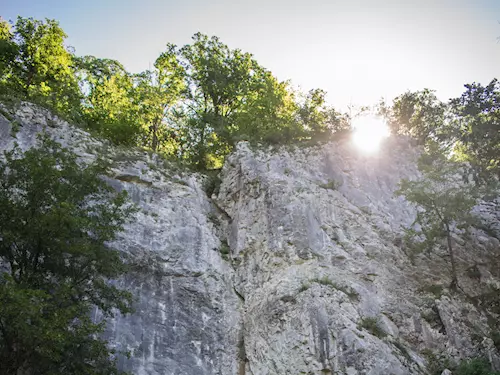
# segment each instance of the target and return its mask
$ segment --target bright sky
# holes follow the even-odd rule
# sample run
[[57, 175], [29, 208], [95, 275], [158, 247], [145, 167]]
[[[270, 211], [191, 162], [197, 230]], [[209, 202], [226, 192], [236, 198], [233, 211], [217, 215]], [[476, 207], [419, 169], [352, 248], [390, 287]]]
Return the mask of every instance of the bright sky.
[[415, 90], [427, 87], [435, 89], [442, 99], [460, 95], [464, 83], [477, 82], [486, 83], [495, 77], [500, 77], [500, 44], [496, 41], [500, 33], [500, 0], [300, 0], [135, 0], [0, 0], [0, 14], [3, 18], [15, 20], [16, 16], [57, 19], [69, 36], [68, 43], [74, 47], [79, 55], [90, 54], [119, 60], [130, 70], [136, 72], [146, 69], [152, 64], [168, 41], [181, 45], [189, 42], [192, 35], [197, 31], [218, 36], [229, 46], [253, 53], [259, 62], [283, 80], [287, 79], [307, 90], [318, 87], [327, 90], [329, 101], [341, 110], [349, 104], [375, 104], [381, 97], [392, 98], [408, 89]]

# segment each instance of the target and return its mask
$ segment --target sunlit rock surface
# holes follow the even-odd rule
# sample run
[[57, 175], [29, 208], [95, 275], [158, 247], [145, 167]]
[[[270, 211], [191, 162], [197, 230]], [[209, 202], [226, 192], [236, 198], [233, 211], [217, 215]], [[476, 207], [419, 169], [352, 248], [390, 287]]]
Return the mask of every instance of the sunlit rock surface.
[[[10, 149], [15, 141], [24, 149], [33, 145], [37, 133], [44, 128], [57, 140], [78, 152], [84, 161], [91, 160], [98, 154], [113, 161], [112, 173], [105, 177], [116, 189], [126, 189], [140, 209], [114, 246], [134, 258], [134, 271], [119, 283], [136, 295], [135, 314], [109, 321], [107, 336], [115, 348], [132, 352], [132, 359], [120, 357], [119, 366], [133, 374], [220, 375], [312, 374], [389, 375], [425, 373], [430, 351], [447, 355], [453, 360], [483, 354], [496, 366], [500, 364], [486, 316], [464, 298], [450, 293], [446, 288], [449, 283], [447, 264], [441, 257], [418, 256], [412, 261], [406, 254], [401, 227], [412, 223], [415, 213], [404, 200], [393, 195], [399, 179], [419, 176], [414, 163], [419, 153], [402, 140], [388, 139], [377, 155], [363, 155], [346, 141], [309, 148], [256, 149], [243, 142], [227, 160], [221, 174], [222, 183], [215, 195], [208, 197], [203, 188], [204, 176], [180, 170], [152, 155], [115, 148], [29, 104], [13, 110], [2, 105], [4, 116], [0, 116], [0, 149]], [[456, 234], [455, 245], [461, 255], [461, 286], [472, 296], [486, 284], [495, 282], [494, 275], [485, 263], [490, 255], [498, 251], [498, 208], [494, 202], [476, 208], [490, 230], [477, 229], [469, 238]], [[465, 276], [474, 259], [478, 264], [479, 277]]]

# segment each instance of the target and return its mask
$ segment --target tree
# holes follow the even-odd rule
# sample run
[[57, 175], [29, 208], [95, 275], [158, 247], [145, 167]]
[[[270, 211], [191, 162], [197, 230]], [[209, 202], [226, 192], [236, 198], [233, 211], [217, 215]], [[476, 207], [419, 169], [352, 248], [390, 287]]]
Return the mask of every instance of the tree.
[[500, 178], [500, 83], [495, 78], [486, 86], [476, 83], [465, 85], [466, 90], [461, 97], [450, 101], [451, 110], [453, 117], [450, 135], [457, 141], [455, 151], [461, 160], [467, 161], [470, 165], [476, 181], [484, 183], [490, 178]]
[[290, 88], [289, 82], [281, 82], [266, 69], [259, 67], [255, 71], [252, 77], [251, 88], [246, 97], [242, 100], [241, 107], [235, 115], [235, 120], [237, 127], [234, 131], [232, 139], [233, 143], [240, 140], [245, 140], [255, 143], [286, 144], [300, 139], [307, 138], [308, 134], [303, 124], [297, 118], [299, 107], [294, 93]]
[[2, 81], [7, 81], [9, 90], [16, 92], [24, 98], [49, 106], [60, 113], [70, 116], [79, 111], [80, 94], [73, 68], [73, 55], [64, 45], [66, 35], [56, 21], [47, 19], [43, 21], [26, 18], [18, 17], [13, 30], [10, 40], [4, 23], [2, 27], [3, 40], [2, 44], [8, 48], [10, 54], [8, 58], [7, 67], [3, 69]]
[[109, 59], [100, 59], [93, 56], [86, 56], [77, 59], [79, 81], [86, 94], [82, 107], [83, 119], [89, 129], [109, 139], [116, 144], [135, 145], [139, 143], [143, 130], [140, 123], [139, 114], [139, 105], [134, 101], [135, 89], [132, 77], [118, 61]]
[[446, 104], [439, 101], [432, 90], [426, 89], [421, 91], [411, 92], [407, 92], [394, 99], [392, 108], [388, 115], [389, 119], [388, 123], [393, 134], [402, 134], [410, 136], [416, 140], [420, 145], [425, 144], [427, 140], [435, 141], [439, 139], [444, 139], [441, 136], [441, 131], [446, 118]]
[[349, 126], [344, 115], [343, 116], [333, 108], [326, 105], [326, 91], [319, 89], [313, 89], [308, 92], [303, 101], [299, 106], [298, 113], [300, 121], [303, 125], [303, 127], [310, 135], [313, 139], [320, 140], [328, 139], [331, 134], [347, 130]]
[[210, 162], [206, 157], [218, 148], [229, 149], [230, 143], [230, 136], [235, 126], [234, 121], [234, 114], [248, 93], [253, 67], [257, 64], [250, 55], [237, 50], [231, 50], [216, 37], [211, 37], [198, 33], [193, 36], [193, 44], [183, 46], [179, 51], [179, 56], [186, 73], [186, 97], [187, 101], [181, 113], [189, 127], [184, 133], [184, 138], [194, 145], [192, 155], [195, 165], [201, 168], [206, 168]]
[[478, 203], [483, 191], [472, 183], [464, 182], [462, 178], [463, 166], [448, 159], [434, 148], [429, 153], [422, 156], [419, 162], [419, 168], [423, 177], [416, 181], [402, 180], [399, 189], [396, 194], [404, 197], [417, 208], [416, 218], [411, 228], [407, 230], [407, 239], [414, 245], [414, 249], [418, 251], [430, 251], [439, 250], [443, 244], [443, 240], [446, 240], [446, 247], [451, 267], [451, 288], [455, 290], [458, 286], [457, 263], [453, 243], [452, 234], [455, 229], [463, 229], [475, 222], [471, 210]]
[[[181, 94], [185, 91], [184, 70], [179, 61], [177, 54], [176, 47], [171, 44], [167, 44], [167, 50], [160, 55], [155, 62], [154, 66], [154, 70], [148, 70], [136, 76], [136, 99], [140, 118], [146, 131], [147, 137], [145, 143], [155, 152], [160, 150], [165, 151], [165, 143], [169, 142], [170, 134], [166, 121], [168, 116], [172, 111], [174, 105], [181, 99]], [[170, 149], [170, 154], [174, 151]]]
[[10, 76], [10, 66], [18, 52], [17, 47], [13, 40], [13, 35], [11, 29], [11, 25], [7, 21], [0, 19], [0, 88], [5, 92], [5, 87], [7, 83], [7, 80]]
[[111, 357], [113, 353], [97, 335], [103, 331], [104, 323], [93, 322], [89, 316], [94, 305], [107, 316], [112, 316], [116, 310], [126, 313], [130, 311], [131, 295], [107, 282], [118, 277], [125, 271], [125, 265], [119, 253], [106, 246], [122, 229], [133, 209], [127, 202], [125, 193], [116, 193], [98, 176], [106, 170], [100, 162], [85, 166], [79, 164], [76, 155], [46, 137], [42, 137], [37, 148], [31, 149], [22, 154], [18, 147], [5, 154], [5, 160], [0, 162], [0, 289], [0, 373], [8, 375], [29, 374], [118, 374]]
[[274, 141], [278, 138], [288, 140], [300, 137], [300, 124], [295, 120], [296, 104], [286, 82], [279, 82], [272, 74], [257, 63], [251, 54], [236, 49], [232, 50], [216, 37], [210, 37], [199, 33], [194, 35], [192, 44], [182, 47], [178, 52], [180, 61], [186, 72], [186, 91], [185, 100], [176, 113], [181, 125], [180, 137], [186, 142], [181, 152], [193, 161], [200, 168], [214, 167], [221, 164], [221, 160], [232, 148], [237, 141], [244, 139], [257, 142], [264, 140]]

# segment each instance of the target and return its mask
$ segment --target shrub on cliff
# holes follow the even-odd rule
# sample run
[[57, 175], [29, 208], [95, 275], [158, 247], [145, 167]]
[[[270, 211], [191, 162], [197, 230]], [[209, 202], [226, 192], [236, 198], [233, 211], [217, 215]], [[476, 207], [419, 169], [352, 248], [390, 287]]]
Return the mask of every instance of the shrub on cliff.
[[126, 270], [119, 253], [106, 245], [122, 228], [133, 208], [128, 204], [124, 193], [116, 193], [99, 177], [104, 167], [99, 163], [83, 166], [78, 163], [76, 155], [43, 136], [37, 147], [23, 153], [17, 148], [5, 154], [5, 159], [0, 161], [0, 374], [118, 374], [112, 358], [113, 353], [98, 336], [104, 328], [103, 322], [94, 322], [89, 314], [95, 305], [105, 316], [112, 316], [115, 310], [125, 313], [130, 311], [131, 295], [109, 284], [108, 280], [117, 278]]

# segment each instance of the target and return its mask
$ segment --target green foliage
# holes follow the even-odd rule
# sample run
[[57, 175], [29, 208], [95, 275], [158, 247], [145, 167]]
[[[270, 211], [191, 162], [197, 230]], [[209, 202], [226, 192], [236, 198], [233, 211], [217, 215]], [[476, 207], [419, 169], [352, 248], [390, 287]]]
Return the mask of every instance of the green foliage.
[[466, 167], [463, 171], [464, 176], [472, 175], [477, 183], [485, 184], [500, 176], [500, 134], [498, 130], [500, 122], [500, 84], [496, 78], [485, 86], [475, 83], [465, 85], [465, 92], [458, 98], [451, 99], [446, 103], [439, 101], [433, 91], [427, 89], [415, 92], [407, 92], [394, 99], [392, 106], [388, 106], [382, 101], [379, 106], [379, 113], [387, 119], [393, 133], [408, 135], [423, 145], [438, 141], [442, 147], [453, 149], [453, 155], [457, 160], [467, 162]]
[[308, 130], [311, 137], [320, 140], [328, 139], [330, 134], [338, 132], [349, 128], [348, 124], [345, 118], [333, 108], [326, 105], [326, 91], [319, 89], [313, 89], [308, 92], [303, 101], [299, 106], [297, 113], [304, 128]]
[[431, 294], [436, 298], [438, 299], [442, 297], [444, 287], [442, 285], [430, 284], [432, 285], [427, 285], [423, 287], [420, 288], [420, 291]]
[[323, 183], [318, 185], [320, 187], [325, 189], [334, 190], [338, 190], [338, 189], [341, 185], [341, 183], [337, 181], [333, 180], [329, 180], [327, 183]]
[[182, 157], [192, 160], [195, 165], [203, 169], [218, 168], [224, 156], [229, 153], [236, 142], [240, 140], [247, 140], [255, 142], [284, 143], [301, 136], [300, 126], [294, 121], [296, 106], [287, 83], [279, 82], [272, 74], [257, 63], [249, 53], [245, 53], [237, 49], [232, 50], [216, 37], [210, 37], [199, 33], [194, 35], [192, 44], [185, 45], [176, 52], [185, 73], [185, 83], [186, 87], [184, 104], [175, 112], [177, 125], [179, 129], [179, 136], [183, 141], [179, 151]]
[[14, 120], [10, 122], [11, 128], [11, 135], [12, 137], [16, 137], [16, 135], [20, 129], [20, 123], [16, 120]]
[[65, 116], [71, 116], [79, 111], [80, 94], [73, 67], [73, 56], [64, 45], [66, 35], [56, 21], [47, 19], [43, 21], [19, 17], [11, 31], [6, 23], [2, 22], [0, 28], [0, 49], [5, 52], [0, 60], [0, 87], [2, 91], [6, 91], [14, 95], [19, 95], [27, 99], [48, 107]]
[[[328, 286], [340, 291], [345, 294], [352, 300], [359, 300], [359, 294], [352, 288], [337, 284], [326, 276], [325, 276], [321, 278], [316, 278], [310, 279], [310, 282], [314, 282], [319, 284], [322, 285]], [[306, 284], [308, 289], [310, 287], [309, 284]]]
[[222, 242], [221, 240], [221, 245], [219, 250], [222, 258], [227, 261], [229, 261], [230, 257], [231, 250], [227, 242], [228, 241], [223, 240]]
[[476, 358], [466, 361], [462, 361], [453, 373], [459, 375], [499, 375], [500, 372], [496, 372], [492, 371], [491, 367], [487, 360], [480, 358]]
[[127, 203], [125, 193], [116, 193], [98, 177], [106, 168], [100, 163], [84, 166], [79, 165], [75, 155], [43, 136], [38, 147], [22, 153], [19, 148], [5, 153], [5, 161], [0, 162], [0, 260], [3, 266], [0, 282], [0, 363], [5, 374], [30, 373], [35, 367], [38, 373], [63, 374], [117, 374], [112, 356], [114, 352], [96, 335], [103, 331], [104, 323], [93, 322], [89, 317], [94, 305], [107, 317], [113, 315], [116, 309], [124, 313], [130, 311], [131, 295], [107, 282], [122, 275], [126, 268], [118, 252], [105, 245], [114, 239], [133, 210]]
[[483, 192], [479, 187], [472, 183], [461, 181], [462, 166], [447, 159], [441, 152], [436, 151], [421, 156], [419, 163], [419, 168], [422, 173], [422, 178], [415, 181], [402, 180], [396, 195], [402, 195], [411, 203], [417, 207], [417, 215], [413, 226], [418, 225], [419, 229], [415, 231], [414, 227], [407, 229], [407, 240], [413, 245], [413, 249], [418, 252], [426, 250], [430, 252], [442, 246], [442, 241], [446, 239], [447, 243], [446, 247], [450, 260], [451, 268], [452, 288], [456, 288], [458, 284], [455, 258], [452, 243], [452, 232], [454, 228], [463, 229], [472, 224], [475, 220], [471, 213], [472, 208], [477, 204]]
[[306, 283], [302, 283], [304, 284], [301, 284], [300, 289], [299, 287], [298, 293], [300, 293], [304, 292], [310, 288], [310, 284]]
[[388, 123], [393, 133], [409, 135], [415, 139], [422, 145], [429, 139], [436, 139], [445, 120], [446, 110], [446, 105], [439, 101], [432, 90], [427, 89], [415, 92], [407, 92], [394, 99], [392, 109], [384, 112], [388, 118]]
[[378, 318], [372, 317], [366, 317], [361, 320], [359, 324], [359, 329], [365, 329], [373, 335], [381, 339], [387, 336], [387, 334], [380, 328], [378, 324], [379, 322]]
[[467, 161], [470, 165], [470, 169], [477, 181], [485, 182], [492, 176], [500, 177], [500, 83], [495, 78], [486, 87], [476, 83], [465, 85], [466, 90], [461, 97], [450, 101], [450, 105], [453, 116], [450, 134], [457, 142], [455, 149], [456, 154], [463, 160]]
[[11, 25], [7, 21], [0, 19], [0, 88], [4, 88], [7, 83], [6, 79], [9, 74], [11, 69], [11, 65], [15, 58], [18, 53], [18, 48], [13, 39], [14, 35], [12, 34]]
[[153, 69], [130, 75], [118, 61], [90, 56], [76, 57], [64, 44], [66, 35], [54, 20], [42, 21], [19, 17], [14, 27], [4, 21], [0, 22], [0, 91], [46, 106], [71, 119], [83, 124], [88, 130], [117, 144], [144, 147], [168, 156], [177, 158], [202, 170], [219, 169], [224, 159], [238, 141], [245, 140], [255, 143], [284, 144], [301, 141], [326, 141], [332, 133], [349, 128], [347, 118], [325, 104], [325, 91], [312, 89], [306, 96], [291, 90], [289, 82], [281, 82], [269, 71], [256, 62], [253, 56], [238, 49], [231, 49], [216, 37], [209, 37], [200, 33], [194, 34], [192, 43], [179, 47], [169, 44], [156, 60]]
[[133, 80], [120, 63], [114, 60], [96, 58], [92, 56], [86, 56], [82, 58], [77, 58], [78, 74], [80, 85], [85, 88], [86, 92], [82, 110], [82, 120], [90, 131], [109, 139], [115, 144], [136, 145], [140, 141], [141, 128], [138, 118], [138, 107], [133, 103], [134, 87]]
[[452, 370], [456, 366], [453, 366], [449, 358], [442, 354], [437, 354], [428, 349], [424, 349], [421, 353], [426, 358], [427, 364], [426, 368], [429, 375], [441, 375], [444, 370], [447, 369]]
[[134, 99], [138, 108], [139, 120], [143, 128], [144, 136], [141, 143], [151, 148], [155, 152], [159, 151], [171, 155], [175, 155], [179, 148], [174, 129], [166, 123], [171, 119], [174, 106], [181, 98], [182, 93], [186, 91], [185, 74], [184, 68], [181, 66], [175, 45], [167, 44], [167, 50], [160, 55], [155, 62], [153, 70], [148, 70], [135, 76], [135, 92]]
[[326, 276], [325, 276], [321, 278], [314, 278], [309, 280], [312, 282], [313, 282], [317, 283], [321, 285], [330, 286], [336, 289], [337, 289], [337, 284], [330, 279]]
[[203, 184], [203, 188], [206, 193], [208, 197], [212, 197], [213, 194], [217, 195], [219, 192], [220, 186], [222, 181], [221, 180], [219, 175], [219, 171], [209, 171], [206, 175], [206, 177]]

